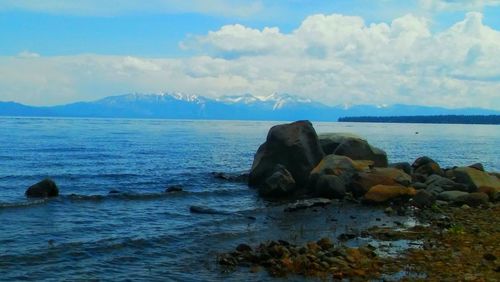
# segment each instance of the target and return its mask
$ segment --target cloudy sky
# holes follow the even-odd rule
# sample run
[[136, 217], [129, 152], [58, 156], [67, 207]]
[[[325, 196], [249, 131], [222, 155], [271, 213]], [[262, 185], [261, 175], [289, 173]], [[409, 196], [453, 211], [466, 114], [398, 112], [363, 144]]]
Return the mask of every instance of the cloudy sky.
[[454, 107], [480, 107], [500, 110], [500, 0], [382, 0], [378, 1], [368, 0], [264, 0], [258, 1], [236, 0], [106, 0], [43, 0], [0, 0], [0, 101], [15, 101], [32, 105], [51, 105], [134, 92], [149, 93], [176, 91], [213, 97], [249, 93], [256, 95], [266, 95], [276, 92], [285, 92], [317, 100], [329, 105], [346, 104], [393, 104], [398, 103]]

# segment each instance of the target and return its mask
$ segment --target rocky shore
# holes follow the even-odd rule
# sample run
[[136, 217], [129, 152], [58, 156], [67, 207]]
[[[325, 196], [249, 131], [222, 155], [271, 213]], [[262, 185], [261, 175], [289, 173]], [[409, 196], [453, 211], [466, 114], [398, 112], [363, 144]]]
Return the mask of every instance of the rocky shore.
[[[373, 205], [382, 206], [388, 214], [397, 214], [416, 218], [417, 224], [409, 228], [373, 227], [356, 234], [346, 234], [341, 238], [321, 238], [303, 245], [296, 245], [284, 240], [264, 242], [255, 246], [240, 244], [235, 251], [221, 254], [217, 260], [224, 269], [233, 269], [240, 266], [249, 267], [251, 272], [264, 268], [273, 276], [301, 275], [334, 279], [441, 280], [496, 281], [500, 280], [499, 216], [500, 181], [498, 173], [486, 171], [480, 163], [463, 166], [445, 168], [428, 156], [423, 156], [411, 162], [390, 164], [384, 151], [371, 145], [362, 137], [347, 133], [334, 133], [317, 135], [310, 121], [299, 121], [288, 124], [277, 125], [270, 129], [266, 140], [257, 150], [249, 176], [249, 185], [257, 190], [260, 196], [269, 200], [293, 201], [285, 211], [291, 212], [316, 206], [328, 205], [330, 200], [356, 202], [362, 205]], [[341, 242], [357, 236], [369, 237], [381, 241], [404, 239], [419, 243], [394, 257], [381, 255], [376, 245], [369, 244], [357, 247], [348, 247]]]

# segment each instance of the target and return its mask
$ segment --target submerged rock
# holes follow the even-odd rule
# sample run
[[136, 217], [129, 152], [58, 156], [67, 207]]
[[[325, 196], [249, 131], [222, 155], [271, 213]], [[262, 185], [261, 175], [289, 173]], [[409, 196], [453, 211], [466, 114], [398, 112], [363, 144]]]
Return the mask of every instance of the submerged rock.
[[385, 151], [371, 145], [364, 139], [356, 135], [348, 133], [329, 133], [319, 135], [320, 143], [325, 154], [333, 154], [346, 156], [354, 160], [369, 160], [373, 161], [376, 167], [387, 167], [388, 165], [387, 156]]
[[229, 181], [240, 182], [247, 182], [248, 180], [248, 173], [234, 173], [216, 172], [212, 172], [212, 176], [217, 179], [225, 180]]
[[26, 190], [25, 195], [28, 197], [55, 197], [59, 195], [59, 190], [56, 184], [53, 180], [49, 179], [45, 179], [31, 186]]
[[167, 187], [165, 190], [166, 193], [181, 192], [183, 191], [183, 187], [179, 185], [174, 185]]
[[331, 204], [332, 200], [325, 198], [310, 198], [312, 199], [299, 200], [292, 204], [290, 204], [286, 207], [284, 211], [289, 212], [303, 209], [312, 208], [310, 207], [324, 206], [330, 204]]
[[297, 185], [302, 187], [306, 185], [309, 179], [309, 173], [323, 158], [324, 154], [320, 146], [316, 132], [309, 121], [298, 121], [292, 123], [273, 126], [269, 131], [267, 137], [266, 142], [261, 145], [255, 155], [252, 167], [249, 176], [249, 185], [254, 186], [258, 186], [264, 183], [275, 171], [276, 164], [283, 165], [291, 174]]

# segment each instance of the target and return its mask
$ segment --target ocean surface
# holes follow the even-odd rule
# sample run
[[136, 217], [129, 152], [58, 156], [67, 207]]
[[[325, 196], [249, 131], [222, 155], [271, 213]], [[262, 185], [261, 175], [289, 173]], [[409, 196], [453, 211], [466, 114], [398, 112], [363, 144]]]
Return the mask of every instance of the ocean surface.
[[[0, 118], [0, 281], [23, 280], [50, 281], [72, 280], [156, 281], [268, 280], [265, 271], [252, 272], [244, 268], [226, 272], [215, 263], [219, 253], [232, 250], [240, 243], [256, 244], [266, 239], [284, 239], [296, 244], [324, 236], [334, 237], [349, 228], [356, 229], [393, 220], [385, 218], [382, 210], [341, 203], [319, 210], [315, 209], [294, 213], [283, 213], [284, 203], [271, 203], [260, 199], [243, 183], [214, 178], [213, 172], [239, 173], [249, 169], [258, 146], [265, 141], [268, 129], [279, 122], [157, 120], [29, 118]], [[412, 161], [422, 155], [430, 156], [444, 167], [467, 165], [480, 161], [488, 171], [500, 171], [500, 127], [487, 125], [372, 124], [365, 123], [314, 123], [317, 132], [352, 132], [367, 138], [370, 143], [385, 150], [391, 162]], [[54, 179], [60, 188], [60, 197], [47, 200], [29, 200], [24, 197], [25, 188], [47, 177]], [[191, 214], [189, 209], [192, 204], [253, 216], [256, 220], [230, 215]], [[181, 185], [185, 191], [177, 193], [164, 193], [165, 188], [172, 185]], [[112, 189], [121, 193], [109, 194]]]

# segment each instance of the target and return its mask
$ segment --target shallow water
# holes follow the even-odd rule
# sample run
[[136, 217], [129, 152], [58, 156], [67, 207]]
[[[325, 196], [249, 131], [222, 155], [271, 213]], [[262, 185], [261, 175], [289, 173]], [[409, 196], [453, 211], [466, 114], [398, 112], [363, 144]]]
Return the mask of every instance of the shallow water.
[[[130, 279], [200, 281], [224, 279], [232, 280], [263, 279], [268, 276], [262, 272], [251, 274], [245, 269], [230, 273], [221, 273], [214, 263], [218, 252], [233, 250], [238, 243], [255, 243], [268, 239], [283, 239], [298, 243], [324, 236], [335, 237], [349, 229], [360, 229], [377, 224], [389, 224], [394, 218], [386, 218], [381, 210], [340, 203], [327, 207], [293, 213], [283, 213], [283, 204], [266, 202], [257, 198], [255, 192], [244, 184], [215, 179], [211, 173], [215, 171], [230, 172], [246, 171], [251, 165], [254, 152], [265, 139], [268, 129], [277, 122], [197, 121], [94, 119], [0, 118], [0, 238], [0, 280], [42, 280], [85, 279], [122, 280]], [[498, 126], [479, 125], [364, 124], [358, 123], [314, 123], [317, 132], [353, 132], [365, 137], [374, 145], [385, 149], [391, 162], [410, 161], [427, 154], [443, 166], [464, 165], [482, 162], [487, 170], [500, 171], [500, 131]], [[58, 183], [62, 196], [49, 200], [27, 200], [24, 196], [25, 188], [46, 177], [50, 177]], [[236, 216], [193, 214], [189, 212], [189, 205], [198, 205], [255, 216], [255, 221]], [[185, 192], [167, 194], [162, 191], [169, 185], [183, 185]], [[121, 194], [107, 194], [112, 190], [119, 190]]]

